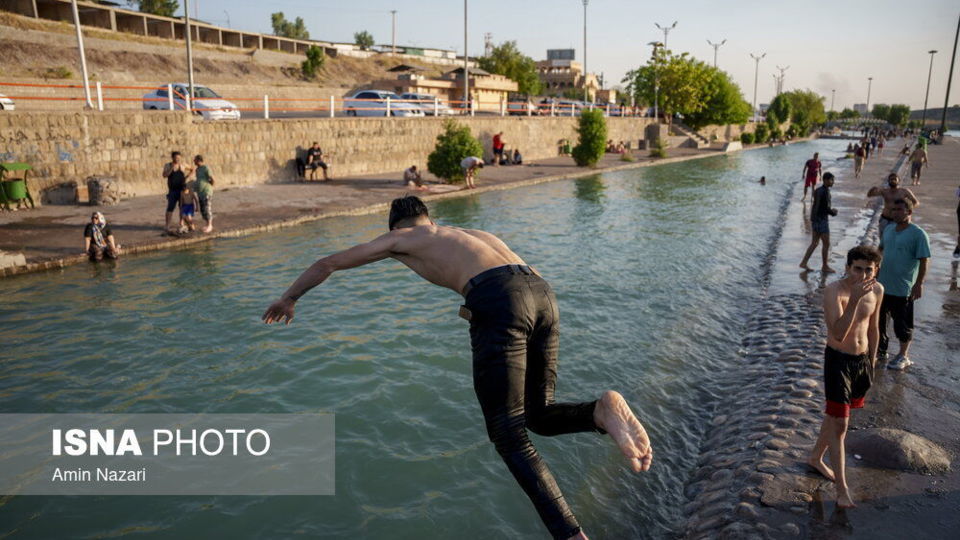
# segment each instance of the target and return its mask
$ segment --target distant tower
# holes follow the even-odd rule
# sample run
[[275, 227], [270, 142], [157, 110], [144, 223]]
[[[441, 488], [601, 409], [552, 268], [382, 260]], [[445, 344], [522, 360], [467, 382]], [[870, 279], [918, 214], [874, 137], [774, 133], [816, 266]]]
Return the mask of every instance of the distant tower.
[[492, 40], [492, 33], [488, 32], [484, 34], [484, 56], [491, 56], [492, 52], [494, 46]]

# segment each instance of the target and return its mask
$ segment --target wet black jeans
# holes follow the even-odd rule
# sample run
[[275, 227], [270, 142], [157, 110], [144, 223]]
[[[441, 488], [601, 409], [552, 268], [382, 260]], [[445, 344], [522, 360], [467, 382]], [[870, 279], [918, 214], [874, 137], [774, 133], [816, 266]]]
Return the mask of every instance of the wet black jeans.
[[554, 392], [556, 383], [559, 334], [559, 314], [554, 294], [548, 283], [540, 277], [520, 270], [527, 268], [513, 265], [490, 269], [470, 281], [475, 284], [467, 293], [465, 307], [470, 311], [470, 331], [473, 356], [474, 388], [483, 412], [489, 437], [514, 477], [531, 500], [544, 523], [554, 538], [567, 538], [579, 533], [580, 526], [564, 499], [554, 478], [528, 437], [527, 430], [546, 436], [580, 432], [600, 432], [592, 417], [596, 402], [580, 403], [555, 403]]

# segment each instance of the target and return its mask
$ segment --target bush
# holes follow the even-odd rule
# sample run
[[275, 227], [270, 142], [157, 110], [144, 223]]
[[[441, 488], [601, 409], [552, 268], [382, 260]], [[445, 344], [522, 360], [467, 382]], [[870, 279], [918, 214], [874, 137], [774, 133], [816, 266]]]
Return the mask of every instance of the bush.
[[437, 136], [437, 142], [433, 152], [429, 155], [427, 165], [428, 171], [438, 177], [453, 183], [459, 183], [464, 180], [460, 162], [465, 158], [471, 156], [483, 157], [483, 147], [479, 140], [472, 136], [469, 127], [459, 124], [455, 121], [449, 119], [444, 122], [443, 133]]
[[792, 124], [787, 128], [786, 135], [792, 138], [797, 136], [797, 129], [796, 125]]
[[774, 141], [778, 141], [782, 139], [783, 138], [783, 134], [780, 128], [776, 127], [777, 128], [772, 129], [769, 137], [769, 140]]
[[768, 139], [771, 131], [769, 127], [766, 123], [758, 123], [755, 128], [754, 137], [754, 142], [760, 144], [766, 142]]
[[323, 66], [325, 62], [325, 55], [322, 49], [316, 46], [310, 46], [306, 52], [306, 60], [301, 63], [301, 68], [304, 78], [309, 79], [313, 79], [316, 77], [317, 73]]
[[605, 142], [607, 138], [607, 130], [603, 112], [599, 109], [583, 110], [579, 122], [578, 131], [579, 137], [578, 144], [573, 148], [572, 155], [577, 165], [582, 167], [595, 165], [605, 153]]
[[620, 160], [621, 161], [627, 162], [631, 162], [635, 161], [633, 157], [629, 152], [626, 152], [621, 155]]
[[752, 133], [743, 133], [740, 137], [741, 142], [746, 145], [753, 144], [754, 142], [754, 134]]
[[662, 139], [658, 138], [653, 144], [649, 156], [655, 158], [663, 158], [667, 157], [666, 150], [666, 146]]
[[45, 78], [64, 79], [68, 79], [73, 77], [73, 73], [66, 67], [62, 66], [58, 66], [57, 68], [47, 68], [47, 69], [44, 75]]

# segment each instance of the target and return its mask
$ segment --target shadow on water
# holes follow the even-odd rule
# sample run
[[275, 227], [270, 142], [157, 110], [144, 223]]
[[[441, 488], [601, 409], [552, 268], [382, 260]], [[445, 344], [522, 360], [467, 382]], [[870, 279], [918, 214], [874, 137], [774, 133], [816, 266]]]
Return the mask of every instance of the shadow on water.
[[578, 200], [599, 205], [604, 202], [604, 193], [606, 188], [600, 174], [590, 176], [577, 179], [574, 181], [575, 191], [575, 196]]

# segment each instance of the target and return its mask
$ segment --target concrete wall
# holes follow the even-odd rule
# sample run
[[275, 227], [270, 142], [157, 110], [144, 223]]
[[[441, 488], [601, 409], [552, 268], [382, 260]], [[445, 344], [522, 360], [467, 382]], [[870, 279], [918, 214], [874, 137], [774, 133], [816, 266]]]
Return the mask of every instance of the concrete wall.
[[[315, 139], [332, 158], [332, 173], [338, 177], [399, 171], [414, 163], [423, 168], [442, 128], [443, 119], [361, 118], [253, 120], [226, 122], [206, 122], [182, 112], [37, 113], [16, 111], [0, 114], [0, 161], [26, 161], [36, 168], [30, 186], [34, 193], [68, 180], [80, 181], [91, 175], [112, 175], [124, 182], [124, 191], [139, 196], [166, 192], [166, 185], [160, 174], [171, 150], [178, 150], [189, 156], [203, 153], [221, 186], [289, 181], [295, 176], [294, 159], [297, 148], [306, 149]], [[461, 119], [484, 144], [487, 158], [491, 155], [492, 136], [502, 129], [508, 150], [518, 147], [528, 161], [557, 155], [558, 143], [563, 137], [575, 142], [577, 118], [476, 117]], [[608, 123], [609, 139], [630, 141], [634, 149], [649, 119], [609, 118]]]

